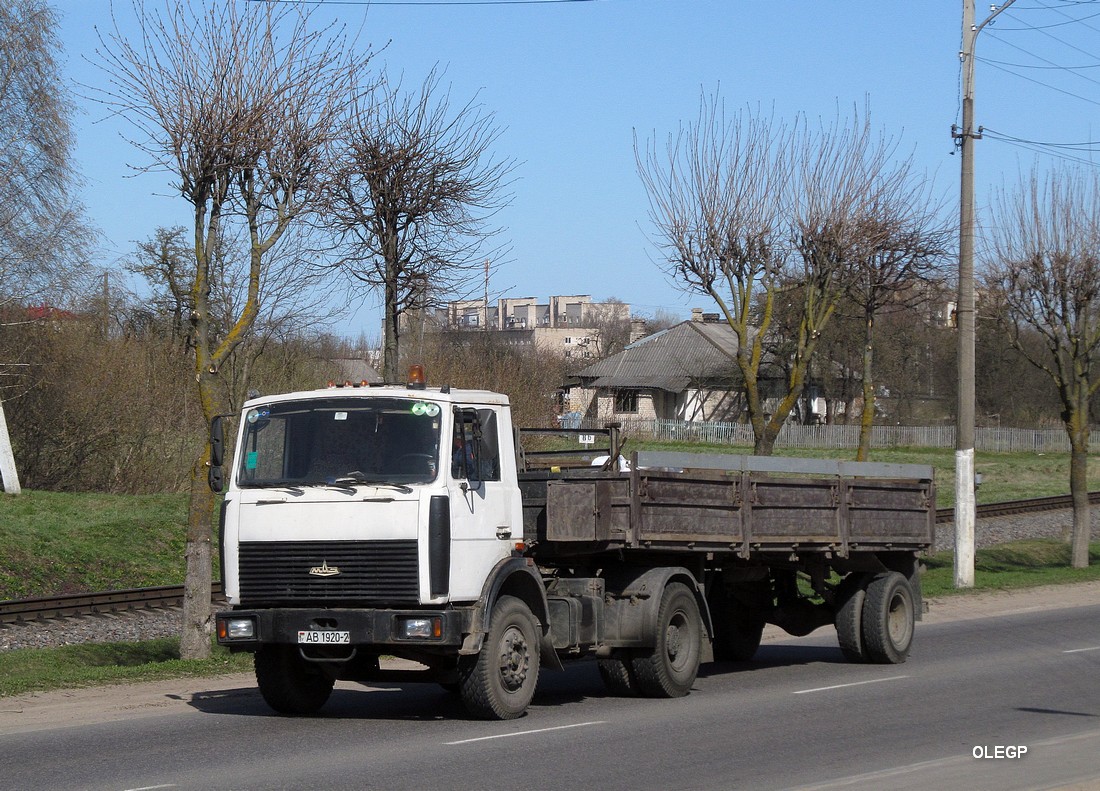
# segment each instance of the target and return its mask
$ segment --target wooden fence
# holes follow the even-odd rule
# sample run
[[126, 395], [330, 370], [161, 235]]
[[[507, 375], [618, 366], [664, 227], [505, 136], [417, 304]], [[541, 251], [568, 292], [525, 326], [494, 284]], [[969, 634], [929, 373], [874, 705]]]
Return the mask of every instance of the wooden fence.
[[[619, 420], [624, 436], [669, 441], [703, 442], [748, 447], [753, 445], [752, 427], [743, 423], [695, 422], [668, 420], [639, 420]], [[1070, 452], [1068, 437], [1063, 429], [1035, 429], [979, 427], [974, 430], [976, 450], [1014, 452]], [[783, 427], [775, 444], [779, 448], [820, 449], [853, 449], [858, 446], [859, 425], [801, 425], [788, 423]], [[955, 426], [872, 426], [871, 448], [906, 447], [954, 448], [955, 444]]]

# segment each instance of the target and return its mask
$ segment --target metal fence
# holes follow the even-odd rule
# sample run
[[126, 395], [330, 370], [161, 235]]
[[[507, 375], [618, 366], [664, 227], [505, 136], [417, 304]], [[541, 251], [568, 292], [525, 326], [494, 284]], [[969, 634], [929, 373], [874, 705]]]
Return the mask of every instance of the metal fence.
[[[751, 447], [754, 443], [751, 425], [740, 423], [629, 419], [620, 421], [625, 436], [667, 441], [701, 442]], [[975, 449], [985, 451], [1022, 452], [1070, 452], [1068, 437], [1063, 429], [1035, 429], [980, 427], [975, 429]], [[818, 449], [855, 449], [859, 441], [859, 425], [801, 425], [788, 423], [782, 429], [774, 446], [781, 448]], [[955, 426], [876, 426], [872, 427], [871, 448], [908, 447], [954, 448]]]

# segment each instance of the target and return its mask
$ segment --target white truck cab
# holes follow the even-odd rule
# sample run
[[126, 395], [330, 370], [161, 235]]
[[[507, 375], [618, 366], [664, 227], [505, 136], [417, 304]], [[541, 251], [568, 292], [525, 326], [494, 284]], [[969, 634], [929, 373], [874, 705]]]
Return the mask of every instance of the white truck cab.
[[511, 431], [500, 433], [499, 426], [511, 427], [507, 397], [483, 391], [429, 391], [404, 387], [370, 387], [298, 392], [251, 400], [245, 406], [237, 440], [238, 451], [224, 498], [224, 591], [232, 606], [252, 601], [307, 602], [370, 601], [387, 605], [440, 604], [477, 599], [490, 569], [513, 552], [513, 533], [521, 537], [522, 514]]

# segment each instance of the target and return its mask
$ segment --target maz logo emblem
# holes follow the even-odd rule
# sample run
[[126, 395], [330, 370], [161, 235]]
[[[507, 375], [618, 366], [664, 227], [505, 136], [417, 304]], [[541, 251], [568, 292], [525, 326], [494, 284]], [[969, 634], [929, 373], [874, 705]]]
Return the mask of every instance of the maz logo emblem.
[[330, 567], [327, 565], [327, 561], [323, 561], [321, 565], [313, 567], [309, 570], [309, 574], [315, 576], [328, 577], [338, 575], [341, 573], [337, 566]]

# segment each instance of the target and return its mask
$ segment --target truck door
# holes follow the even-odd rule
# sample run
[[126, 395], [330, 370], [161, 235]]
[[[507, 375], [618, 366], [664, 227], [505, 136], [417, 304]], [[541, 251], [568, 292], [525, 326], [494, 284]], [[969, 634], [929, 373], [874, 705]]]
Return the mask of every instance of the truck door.
[[450, 596], [452, 600], [473, 600], [480, 595], [483, 582], [491, 569], [500, 559], [510, 554], [512, 531], [510, 501], [507, 485], [502, 482], [499, 425], [496, 412], [491, 409], [455, 408], [450, 475], [452, 480], [450, 506], [452, 549], [450, 581]]

